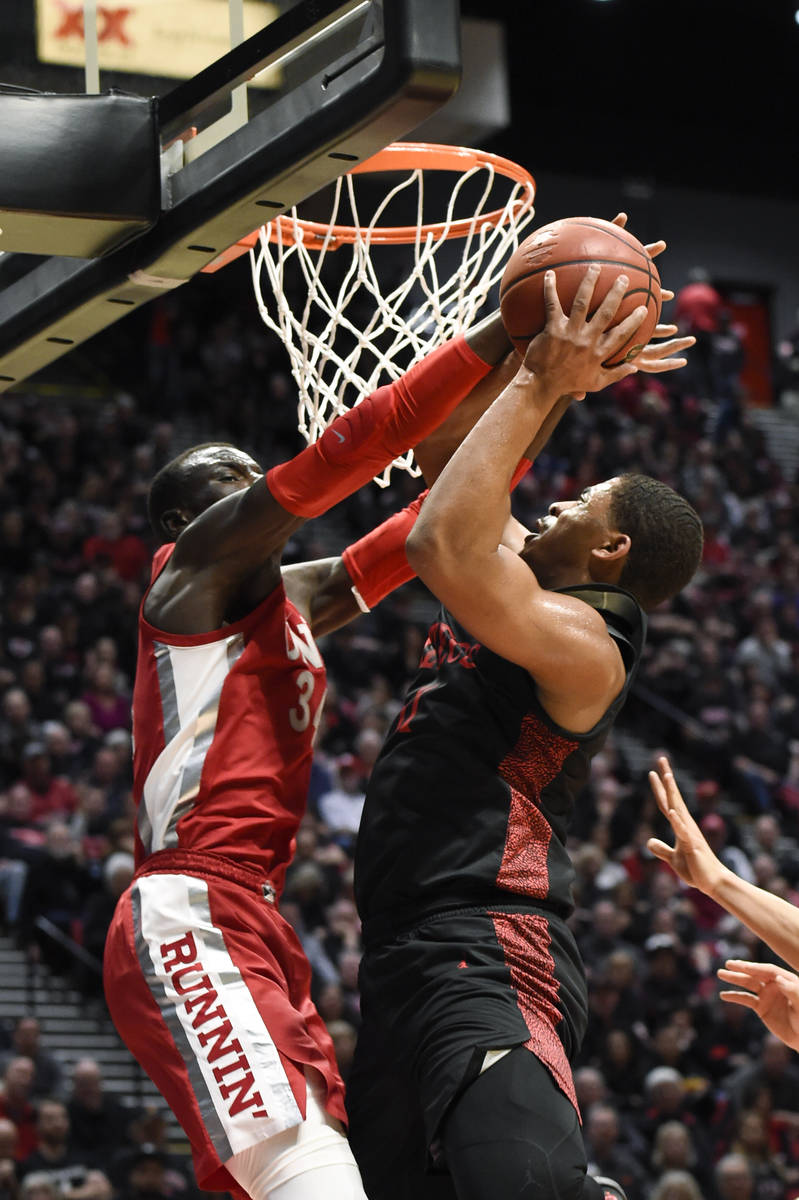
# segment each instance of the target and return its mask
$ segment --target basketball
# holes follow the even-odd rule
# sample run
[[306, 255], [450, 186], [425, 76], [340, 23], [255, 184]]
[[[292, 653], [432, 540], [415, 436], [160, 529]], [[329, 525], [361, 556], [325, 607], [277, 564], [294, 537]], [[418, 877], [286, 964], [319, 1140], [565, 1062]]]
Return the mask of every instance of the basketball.
[[517, 350], [523, 354], [530, 340], [544, 328], [546, 317], [544, 302], [544, 275], [547, 269], [555, 269], [558, 295], [564, 312], [568, 314], [575, 295], [589, 265], [595, 263], [602, 267], [594, 291], [591, 313], [599, 306], [619, 274], [625, 273], [630, 281], [613, 324], [618, 324], [641, 304], [647, 304], [647, 316], [635, 334], [603, 366], [614, 366], [634, 359], [651, 338], [660, 317], [661, 289], [659, 274], [653, 260], [643, 245], [625, 229], [599, 218], [574, 217], [557, 221], [539, 229], [524, 240], [508, 261], [500, 284], [500, 305], [504, 325]]

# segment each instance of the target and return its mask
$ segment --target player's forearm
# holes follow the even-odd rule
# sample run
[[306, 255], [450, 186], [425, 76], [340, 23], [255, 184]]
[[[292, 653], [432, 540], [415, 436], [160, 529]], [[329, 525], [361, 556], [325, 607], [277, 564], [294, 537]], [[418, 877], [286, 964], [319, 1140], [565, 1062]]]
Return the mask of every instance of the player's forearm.
[[474, 352], [485, 362], [496, 365], [509, 355], [513, 356], [518, 365], [518, 357], [507, 333], [499, 309], [466, 332], [464, 336], [467, 343]]
[[428, 487], [432, 486], [450, 459], [489, 407], [514, 377], [519, 366], [519, 357], [513, 352], [494, 365], [486, 376], [476, 384], [448, 417], [426, 438], [415, 447], [414, 455]]
[[509, 384], [480, 420], [450, 461], [430, 493], [414, 531], [414, 539], [419, 543], [433, 538], [438, 545], [437, 551], [453, 555], [493, 553], [500, 541], [509, 509], [508, 494], [511, 481], [520, 457], [541, 431], [561, 400], [558, 391], [549, 381], [521, 367]]
[[273, 468], [265, 479], [272, 495], [287, 512], [306, 518], [319, 515], [355, 491], [390, 464], [394, 458], [430, 435], [490, 370], [490, 365], [471, 348], [463, 337], [458, 337], [442, 346], [413, 367], [400, 379], [379, 389], [355, 408], [334, 420], [319, 440], [290, 461]]
[[[415, 457], [428, 486], [432, 486], [450, 459], [497, 397], [514, 378], [520, 366], [519, 358], [515, 351], [509, 354], [486, 375], [438, 428], [415, 448]], [[572, 403], [572, 396], [561, 396], [556, 405], [545, 419], [528, 447], [524, 450], [523, 457], [532, 463], [550, 439], [555, 428]]]
[[744, 924], [793, 968], [799, 972], [799, 910], [786, 901], [746, 881], [725, 867], [710, 897]]

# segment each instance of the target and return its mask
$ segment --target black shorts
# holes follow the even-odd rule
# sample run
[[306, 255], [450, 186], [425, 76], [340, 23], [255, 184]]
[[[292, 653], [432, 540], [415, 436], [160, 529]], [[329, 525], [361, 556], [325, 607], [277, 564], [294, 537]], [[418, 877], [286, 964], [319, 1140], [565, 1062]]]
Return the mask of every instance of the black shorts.
[[545, 1065], [562, 1093], [576, 1106], [569, 1062], [580, 1046], [587, 1019], [587, 997], [584, 971], [572, 934], [563, 921], [541, 911], [471, 908], [433, 916], [385, 945], [368, 948], [361, 963], [362, 1028], [347, 1088], [350, 1139], [367, 1185], [373, 1168], [383, 1174], [391, 1157], [419, 1173], [436, 1160], [440, 1127], [452, 1103], [479, 1074], [486, 1050], [524, 1045]]

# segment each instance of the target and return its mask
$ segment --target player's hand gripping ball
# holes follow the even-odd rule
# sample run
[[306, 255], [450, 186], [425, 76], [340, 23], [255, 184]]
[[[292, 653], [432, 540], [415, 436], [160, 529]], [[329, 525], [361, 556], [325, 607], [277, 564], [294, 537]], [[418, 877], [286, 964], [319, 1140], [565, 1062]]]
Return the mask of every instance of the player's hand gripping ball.
[[647, 315], [639, 329], [603, 366], [609, 367], [634, 360], [651, 338], [660, 317], [662, 299], [660, 278], [653, 260], [643, 245], [627, 230], [600, 218], [574, 217], [560, 220], [538, 229], [521, 243], [508, 262], [500, 285], [500, 306], [504, 325], [517, 350], [523, 355], [530, 340], [543, 329], [546, 321], [543, 286], [545, 271], [555, 270], [558, 296], [564, 313], [568, 314], [575, 295], [589, 265], [595, 262], [601, 269], [594, 291], [591, 312], [596, 310], [619, 274], [626, 274], [630, 282], [618, 310], [614, 324], [618, 324], [640, 305], [646, 304]]

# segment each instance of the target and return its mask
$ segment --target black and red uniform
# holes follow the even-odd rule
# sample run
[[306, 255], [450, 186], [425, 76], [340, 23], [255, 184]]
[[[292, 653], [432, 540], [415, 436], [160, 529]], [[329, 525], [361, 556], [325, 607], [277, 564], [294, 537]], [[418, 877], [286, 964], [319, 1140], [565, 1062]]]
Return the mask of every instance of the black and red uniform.
[[[593, 729], [580, 735], [558, 727], [541, 707], [532, 675], [476, 642], [444, 609], [429, 631], [418, 672], [371, 775], [356, 851], [355, 886], [365, 944], [361, 975], [363, 1026], [348, 1090], [351, 1141], [371, 1200], [428, 1196], [425, 1166], [434, 1161], [454, 1172], [446, 1136], [460, 1097], [480, 1073], [488, 1050], [526, 1046], [523, 1058], [544, 1077], [549, 1109], [562, 1107], [553, 1138], [566, 1115], [577, 1132], [578, 1162], [568, 1168], [581, 1187], [585, 1170], [570, 1063], [580, 1044], [588, 1017], [585, 974], [567, 919], [573, 909], [573, 871], [565, 843], [574, 804], [632, 684], [645, 636], [645, 616], [631, 595], [619, 588], [590, 585], [564, 590], [597, 608], [621, 653], [628, 674], [623, 690]], [[506, 1076], [512, 1065], [500, 1062], [481, 1078]]]

